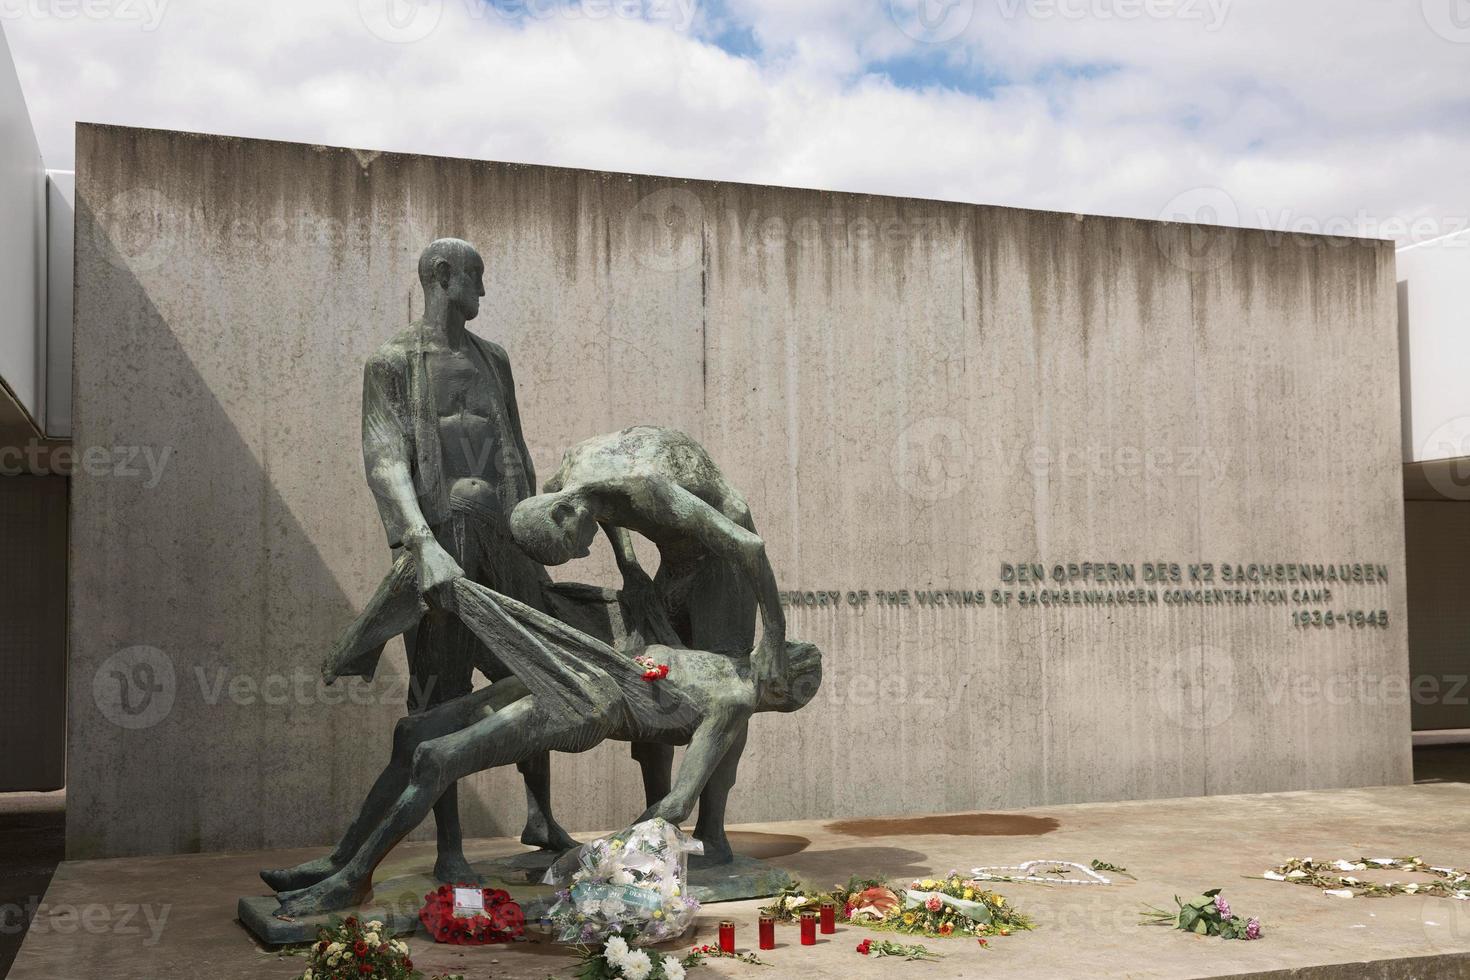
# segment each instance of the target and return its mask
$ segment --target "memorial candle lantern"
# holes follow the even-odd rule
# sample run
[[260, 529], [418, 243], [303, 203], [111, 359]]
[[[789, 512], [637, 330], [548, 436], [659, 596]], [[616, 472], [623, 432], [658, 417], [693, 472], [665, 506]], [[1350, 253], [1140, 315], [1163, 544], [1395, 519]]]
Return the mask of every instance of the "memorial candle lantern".
[[768, 916], [762, 916], [759, 921], [759, 948], [763, 950], [771, 950], [775, 948], [775, 927], [776, 923], [774, 917]]
[[735, 925], [732, 921], [726, 920], [719, 923], [719, 947], [722, 953], [735, 954]]
[[809, 912], [802, 914], [800, 922], [801, 936], [801, 945], [816, 945], [817, 919], [815, 914]]
[[820, 904], [820, 931], [824, 934], [834, 934], [836, 930], [835, 927], [835, 903], [828, 901]]

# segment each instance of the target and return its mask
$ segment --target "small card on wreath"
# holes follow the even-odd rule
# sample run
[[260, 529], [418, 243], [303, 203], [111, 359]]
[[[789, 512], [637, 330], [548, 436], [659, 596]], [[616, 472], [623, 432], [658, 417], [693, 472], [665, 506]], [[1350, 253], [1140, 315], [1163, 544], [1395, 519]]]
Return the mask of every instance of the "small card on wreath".
[[484, 894], [482, 890], [477, 888], [454, 888], [453, 913], [456, 918], [470, 918], [485, 914]]

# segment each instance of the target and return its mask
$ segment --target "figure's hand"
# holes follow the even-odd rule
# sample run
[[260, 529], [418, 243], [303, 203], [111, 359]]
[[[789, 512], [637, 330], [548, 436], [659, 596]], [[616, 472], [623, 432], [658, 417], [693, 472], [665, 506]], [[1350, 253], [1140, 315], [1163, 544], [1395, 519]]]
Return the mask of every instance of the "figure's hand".
[[752, 678], [759, 688], [770, 686], [778, 688], [783, 684], [787, 669], [786, 646], [783, 636], [776, 636], [767, 634], [752, 654]]
[[410, 544], [415, 560], [417, 583], [420, 594], [425, 600], [442, 606], [448, 594], [447, 586], [464, 576], [464, 571], [453, 557], [449, 555], [431, 534], [423, 534], [413, 539]]

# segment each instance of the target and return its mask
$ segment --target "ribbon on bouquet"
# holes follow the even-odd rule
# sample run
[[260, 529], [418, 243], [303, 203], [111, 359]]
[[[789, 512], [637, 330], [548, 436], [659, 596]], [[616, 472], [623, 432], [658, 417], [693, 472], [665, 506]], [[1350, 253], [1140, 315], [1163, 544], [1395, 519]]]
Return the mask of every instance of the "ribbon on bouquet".
[[937, 898], [940, 903], [953, 909], [972, 921], [980, 923], [988, 923], [992, 921], [991, 911], [981, 902], [969, 901], [939, 892], [908, 890], [905, 893], [905, 910], [928, 905], [930, 898]]

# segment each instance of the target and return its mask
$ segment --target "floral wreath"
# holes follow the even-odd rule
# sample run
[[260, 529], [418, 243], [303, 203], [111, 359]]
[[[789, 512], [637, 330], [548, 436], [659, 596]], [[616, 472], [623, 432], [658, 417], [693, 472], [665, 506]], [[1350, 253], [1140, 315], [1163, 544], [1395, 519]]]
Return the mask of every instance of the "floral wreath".
[[[1434, 867], [1427, 865], [1418, 857], [1403, 858], [1361, 858], [1357, 861], [1316, 862], [1309, 858], [1291, 860], [1263, 874], [1265, 879], [1322, 888], [1326, 894], [1336, 897], [1384, 897], [1401, 894], [1434, 896], [1470, 901], [1470, 872], [1448, 867]], [[1434, 877], [1433, 881], [1404, 883], [1398, 882], [1379, 883], [1361, 880], [1352, 873], [1376, 869], [1423, 873]]]
[[502, 889], [483, 889], [485, 913], [467, 917], [457, 917], [454, 913], [454, 888], [473, 888], [473, 885], [444, 885], [425, 896], [425, 904], [419, 913], [419, 919], [435, 942], [459, 945], [483, 945], [505, 943], [523, 936], [525, 919], [522, 908]]

